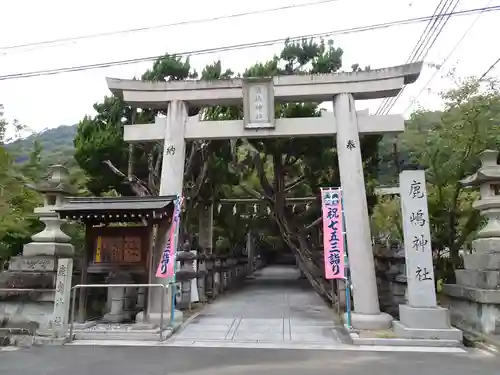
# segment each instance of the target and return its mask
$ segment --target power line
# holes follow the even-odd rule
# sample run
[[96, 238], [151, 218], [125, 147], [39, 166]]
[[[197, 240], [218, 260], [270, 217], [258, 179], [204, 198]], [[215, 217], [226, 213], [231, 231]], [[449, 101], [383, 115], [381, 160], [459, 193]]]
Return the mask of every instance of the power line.
[[[435, 25], [439, 18], [437, 16], [436, 18], [430, 21], [422, 33], [419, 39], [415, 45], [413, 50], [410, 54], [409, 58], [407, 59], [407, 63], [411, 61], [416, 57], [429, 33], [432, 31]], [[440, 0], [440, 2], [438, 5], [435, 9], [433, 15], [437, 15], [439, 16], [442, 12], [443, 14], [444, 6], [444, 1], [446, 0]], [[443, 9], [440, 10], [441, 5], [443, 5]]]
[[[335, 35], [341, 35], [387, 28], [428, 21], [435, 16], [426, 16], [370, 25], [321, 33], [312, 34], [257, 42], [240, 44], [221, 47], [203, 49], [176, 53], [171, 55], [180, 56], [206, 55], [214, 53], [254, 48], [279, 44], [288, 40], [293, 41], [299, 41], [305, 39], [323, 38]], [[58, 74], [111, 67], [111, 66], [126, 65], [157, 60], [164, 55], [157, 55], [148, 57], [129, 59], [110, 62], [76, 66], [72, 67], [52, 69], [12, 74], [0, 76], [0, 80], [6, 80]], [[500, 6], [494, 6], [471, 9], [440, 15], [440, 17], [449, 16], [462, 16], [474, 14], [481, 11], [488, 12], [500, 10]]]
[[500, 61], [500, 56], [487, 70], [483, 73], [479, 79], [479, 81], [483, 80], [486, 76], [487, 75], [491, 72]]
[[[427, 82], [422, 88], [417, 95], [411, 102], [405, 110], [404, 113], [406, 113], [417, 101], [420, 96], [424, 91], [431, 83], [435, 78], [439, 72], [449, 59], [455, 52], [471, 31], [484, 13], [485, 12], [480, 12], [471, 24], [446, 57]], [[490, 0], [487, 5], [491, 4], [492, 0]]]
[[[434, 45], [437, 39], [441, 34], [445, 27], [451, 17], [451, 15], [455, 10], [459, 4], [460, 0], [450, 0], [444, 4], [440, 12], [439, 22], [437, 23], [437, 27], [432, 30], [423, 47], [420, 52], [413, 61], [417, 61], [425, 59], [427, 55]], [[388, 104], [381, 114], [388, 114], [392, 109], [398, 100], [402, 95], [406, 87], [405, 85], [395, 97], [389, 99]], [[443, 15], [443, 9], [445, 13]]]
[[[148, 31], [159, 29], [195, 24], [212, 22], [227, 19], [231, 19], [274, 12], [278, 11], [301, 8], [319, 5], [336, 2], [341, 0], [318, 0], [305, 3], [297, 4], [265, 9], [220, 16], [178, 22], [145, 27], [128, 29], [108, 32], [56, 39], [45, 41], [29, 43], [0, 47], [0, 51], [19, 49], [29, 47], [40, 47], [60, 43], [66, 44], [70, 42], [76, 42], [82, 40], [132, 33]], [[4, 53], [6, 56], [8, 53]]]
[[[444, 2], [449, 0], [441, 0], [436, 7], [433, 14], [433, 18], [428, 22], [426, 28], [422, 32], [419, 39], [412, 49], [412, 51], [406, 61], [407, 64], [412, 61], [412, 59], [415, 55], [420, 49], [427, 35], [434, 27], [438, 18], [443, 12], [445, 3]], [[385, 98], [377, 109], [376, 114], [382, 114], [386, 109], [391, 101], [391, 98]], [[401, 91], [397, 94], [401, 96]]]
[[[437, 28], [434, 28], [422, 49], [415, 59], [415, 61], [421, 60], [425, 58], [434, 45], [437, 39], [443, 30], [450, 18], [450, 16], [444, 16], [438, 19]], [[458, 5], [461, 0], [450, 0], [446, 8], [443, 13], [450, 13], [454, 12]]]

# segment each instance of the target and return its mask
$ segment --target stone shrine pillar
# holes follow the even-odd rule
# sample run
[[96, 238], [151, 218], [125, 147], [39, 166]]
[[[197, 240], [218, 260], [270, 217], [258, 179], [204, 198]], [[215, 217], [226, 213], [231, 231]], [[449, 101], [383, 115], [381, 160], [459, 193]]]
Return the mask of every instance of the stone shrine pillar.
[[354, 309], [351, 318], [352, 328], [361, 329], [386, 329], [391, 326], [392, 318], [389, 314], [381, 313], [379, 304], [368, 211], [359, 136], [358, 122], [354, 99], [351, 94], [343, 93], [333, 97], [333, 106], [337, 131], [337, 149], [340, 172], [340, 177], [343, 194], [345, 222], [349, 260], [351, 267], [351, 277], [353, 289]]
[[[185, 127], [188, 117], [187, 107], [184, 102], [175, 100], [169, 103], [164, 137], [163, 154], [161, 173], [160, 196], [165, 196], [181, 194], [183, 190], [184, 171], [185, 163], [185, 142], [184, 137], [185, 131]], [[172, 288], [168, 288], [164, 306], [161, 306], [161, 294], [164, 290], [160, 288], [149, 288], [148, 309], [148, 316], [144, 317], [144, 312], [140, 312], [137, 316], [137, 322], [148, 322], [156, 325], [160, 325], [160, 312], [162, 308], [164, 312], [164, 324], [168, 326], [172, 303], [172, 292], [175, 293], [176, 286]], [[164, 240], [157, 242], [153, 256], [153, 266], [150, 277], [151, 282], [167, 285], [172, 281], [170, 279], [156, 278], [156, 270], [160, 261], [165, 243], [165, 233], [157, 237]], [[175, 325], [181, 324], [183, 315], [181, 311], [175, 309], [174, 320]], [[165, 232], [169, 228], [161, 228]]]
[[40, 328], [37, 332], [37, 335], [34, 340], [34, 343], [40, 345], [45, 344], [60, 345], [65, 343], [69, 338], [68, 332], [70, 323], [69, 318], [71, 302], [71, 296], [73, 263], [73, 259], [59, 259], [57, 268], [56, 285], [54, 297], [54, 306], [53, 313], [48, 326]]
[[462, 184], [466, 186], [479, 186], [480, 192], [480, 198], [473, 205], [486, 220], [486, 225], [477, 233], [476, 238], [472, 243], [473, 253], [463, 255], [465, 269], [459, 269], [455, 270], [456, 284], [445, 284], [442, 292], [447, 294], [450, 306], [452, 323], [462, 328], [488, 335], [500, 335], [500, 167], [497, 163], [498, 157], [498, 151], [486, 150], [481, 155], [482, 166], [475, 174], [463, 180]]
[[403, 224], [408, 298], [408, 303], [399, 306], [400, 321], [394, 321], [394, 331], [399, 336], [412, 339], [438, 339], [462, 341], [462, 331], [451, 327], [448, 309], [437, 306], [430, 229], [427, 202], [427, 192], [424, 170], [406, 170], [400, 173], [400, 195]]
[[73, 259], [59, 259], [58, 263], [54, 307], [54, 311], [50, 327], [53, 331], [53, 336], [61, 338], [66, 338], [68, 331], [69, 316], [71, 299], [72, 276], [73, 266]]

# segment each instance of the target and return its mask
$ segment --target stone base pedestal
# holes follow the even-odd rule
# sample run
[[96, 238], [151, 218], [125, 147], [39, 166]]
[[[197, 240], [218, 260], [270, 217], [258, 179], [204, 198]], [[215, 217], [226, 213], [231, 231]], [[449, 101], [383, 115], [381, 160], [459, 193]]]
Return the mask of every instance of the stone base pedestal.
[[500, 238], [480, 238], [472, 241], [473, 253], [464, 255], [464, 263], [465, 269], [455, 270], [456, 283], [443, 285], [443, 292], [447, 297], [451, 315], [451, 322], [458, 327], [486, 335], [500, 335]]
[[74, 248], [72, 244], [66, 243], [42, 242], [33, 242], [27, 244], [23, 246], [23, 256], [27, 257], [36, 256], [47, 256], [66, 257], [71, 258], [74, 254]]
[[390, 328], [393, 320], [392, 316], [386, 313], [372, 314], [364, 314], [353, 312], [351, 315], [351, 324], [354, 329], [363, 330], [382, 330]]
[[73, 328], [74, 330], [78, 330], [91, 329], [91, 328], [96, 326], [98, 322], [94, 321], [86, 321], [84, 322], [74, 322], [73, 324]]
[[415, 339], [455, 340], [461, 342], [463, 337], [461, 331], [451, 326], [450, 321], [450, 317], [448, 309], [439, 307], [433, 308], [425, 308], [413, 307], [406, 305], [399, 305], [400, 321], [394, 321], [393, 324], [395, 334], [402, 338]]
[[121, 323], [130, 319], [130, 317], [126, 312], [122, 312], [117, 314], [109, 312], [110, 313], [107, 313], [103, 316], [102, 321], [108, 323]]
[[[148, 324], [148, 325], [152, 324], [157, 327], [160, 327], [161, 315], [159, 312], [153, 312], [145, 316], [144, 311], [137, 313], [136, 320], [137, 324]], [[174, 317], [173, 328], [177, 328], [179, 326], [183, 323], [183, 313], [179, 310], [175, 310]], [[163, 317], [163, 328], [170, 327], [171, 323], [171, 315], [170, 311], [165, 311]]]
[[39, 336], [35, 336], [33, 340], [33, 345], [38, 346], [61, 346], [65, 344], [70, 341], [69, 336], [67, 337], [55, 337]]
[[469, 286], [452, 284], [446, 284], [442, 290], [447, 296], [451, 314], [451, 322], [458, 327], [474, 331], [482, 334], [491, 335], [500, 335], [500, 290], [486, 289], [482, 289]]

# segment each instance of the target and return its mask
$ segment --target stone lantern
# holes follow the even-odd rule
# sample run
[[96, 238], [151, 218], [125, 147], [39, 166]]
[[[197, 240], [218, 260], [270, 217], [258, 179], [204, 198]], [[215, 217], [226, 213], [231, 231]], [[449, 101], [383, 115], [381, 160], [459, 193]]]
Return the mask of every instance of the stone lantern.
[[[72, 192], [67, 183], [68, 177], [68, 170], [63, 165], [56, 165], [51, 168], [51, 175], [47, 180], [35, 186], [35, 190], [43, 195], [43, 206], [35, 209], [34, 214], [46, 225], [42, 231], [32, 236], [32, 242], [24, 245], [22, 255], [11, 257], [9, 270], [2, 273], [3, 280], [0, 280], [0, 287], [17, 288], [31, 288], [39, 291], [30, 294], [28, 291], [8, 293], [12, 295], [19, 295], [19, 300], [6, 301], [3, 305], [0, 301], [0, 321], [4, 319], [13, 322], [23, 322], [36, 323], [38, 327], [50, 327], [50, 320], [53, 316], [55, 295], [53, 291], [55, 286], [58, 263], [58, 258], [71, 258], [74, 253], [74, 248], [69, 242], [71, 238], [61, 231], [61, 225], [64, 221], [59, 219], [55, 209], [63, 204], [64, 198]], [[9, 311], [16, 312], [11, 315], [1, 313], [3, 311]]]
[[473, 175], [463, 180], [462, 184], [466, 186], [479, 186], [480, 198], [473, 205], [486, 220], [484, 227], [477, 233], [476, 238], [472, 243], [473, 253], [464, 255], [464, 269], [455, 270], [456, 284], [444, 285], [444, 293], [449, 295], [452, 323], [459, 327], [479, 332], [485, 334], [500, 334], [500, 167], [497, 163], [499, 151], [487, 150], [481, 154], [481, 168]]
[[61, 165], [55, 165], [51, 167], [51, 175], [48, 180], [41, 183], [34, 188], [43, 195], [44, 205], [35, 209], [34, 212], [45, 225], [45, 228], [40, 232], [32, 236], [32, 242], [24, 246], [23, 251], [23, 256], [43, 256], [72, 257], [74, 253], [74, 247], [68, 242], [72, 239], [61, 230], [61, 226], [64, 222], [55, 211], [55, 209], [62, 206], [65, 198], [71, 194], [71, 190], [67, 182], [69, 174], [67, 169]]
[[[495, 248], [500, 249], [500, 167], [497, 163], [498, 151], [486, 150], [481, 155], [482, 166], [475, 174], [461, 181], [464, 186], [479, 186], [480, 190], [480, 199], [473, 204], [473, 208], [479, 210], [481, 215], [486, 218], [487, 222], [485, 226], [478, 232], [476, 243], [490, 244], [495, 243]], [[477, 241], [480, 239], [490, 239], [485, 241]]]

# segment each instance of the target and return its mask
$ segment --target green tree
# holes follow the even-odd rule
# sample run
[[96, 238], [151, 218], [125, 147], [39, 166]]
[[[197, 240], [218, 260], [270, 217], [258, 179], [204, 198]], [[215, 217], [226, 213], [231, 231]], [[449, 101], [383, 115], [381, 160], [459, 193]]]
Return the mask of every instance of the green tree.
[[[453, 270], [461, 266], [460, 250], [469, 247], [472, 238], [480, 223], [480, 217], [477, 211], [472, 208], [472, 202], [477, 198], [477, 194], [463, 187], [459, 181], [475, 172], [480, 165], [479, 156], [482, 151], [488, 148], [498, 149], [500, 142], [500, 87], [496, 81], [490, 80], [481, 82], [473, 77], [461, 81], [458, 87], [442, 93], [445, 104], [444, 111], [435, 112], [420, 110], [413, 113], [407, 123], [407, 129], [399, 138], [399, 147], [405, 155], [405, 162], [417, 163], [427, 167], [426, 176], [428, 184], [428, 202], [431, 227], [432, 243], [438, 276], [448, 281], [453, 281]], [[377, 208], [377, 212], [387, 210], [387, 202], [383, 202], [386, 206]], [[398, 215], [393, 218], [393, 224], [400, 220]], [[390, 223], [385, 222], [385, 228], [391, 227]], [[377, 225], [383, 224], [383, 220], [378, 220]]]
[[27, 186], [30, 181], [25, 178], [15, 167], [11, 156], [5, 146], [6, 142], [12, 138], [7, 139], [6, 135], [10, 128], [13, 132], [15, 138], [22, 127], [16, 120], [10, 125], [3, 116], [2, 108], [0, 105], [0, 258], [7, 258], [22, 252], [22, 245], [28, 242], [35, 229], [40, 227], [40, 223], [33, 216], [33, 210], [39, 202], [38, 194]]
[[[245, 187], [245, 178], [255, 174], [260, 182], [259, 190], [247, 188], [247, 192], [258, 198], [263, 197], [271, 209], [271, 215], [278, 227], [283, 240], [295, 255], [298, 264], [316, 290], [325, 297], [329, 296], [330, 286], [323, 278], [324, 268], [322, 257], [323, 251], [321, 244], [315, 242], [311, 243], [307, 238], [319, 238], [308, 234], [317, 232], [317, 225], [321, 222], [319, 192], [319, 187], [340, 186], [339, 170], [334, 136], [318, 138], [311, 137], [280, 139], [263, 139], [241, 140], [239, 150], [245, 150], [243, 161], [239, 163], [243, 172], [242, 186]], [[245, 76], [269, 76], [293, 74], [327, 74], [339, 71], [342, 65], [343, 50], [335, 46], [332, 41], [318, 43], [312, 40], [303, 40], [299, 42], [286, 42], [281, 54], [264, 63], [255, 64], [244, 73]], [[289, 103], [276, 106], [276, 117], [287, 118], [313, 117], [322, 115], [319, 103]], [[380, 136], [364, 136], [360, 142], [365, 166], [365, 177], [367, 181], [372, 181], [378, 162], [377, 153]], [[316, 204], [296, 215], [285, 201], [289, 197], [306, 196], [317, 196]], [[368, 184], [370, 206], [376, 201], [370, 188], [373, 184]], [[360, 71], [359, 66], [354, 65], [353, 70]]]

